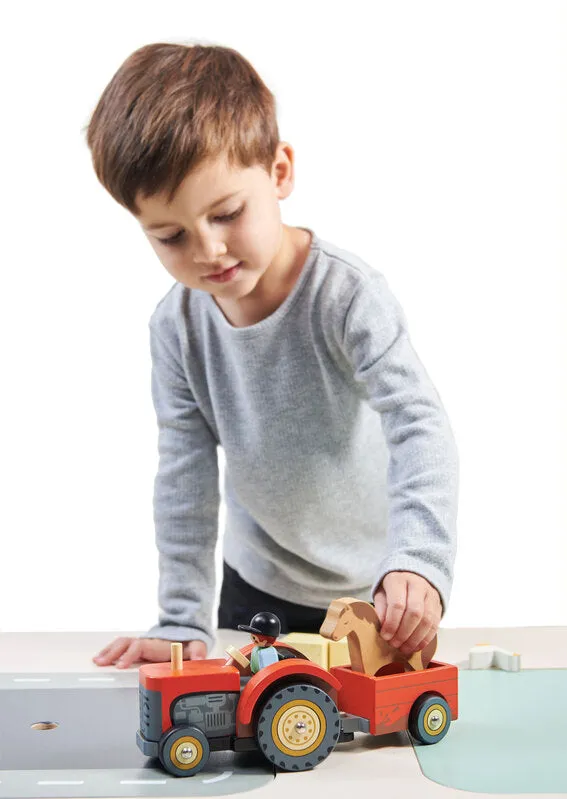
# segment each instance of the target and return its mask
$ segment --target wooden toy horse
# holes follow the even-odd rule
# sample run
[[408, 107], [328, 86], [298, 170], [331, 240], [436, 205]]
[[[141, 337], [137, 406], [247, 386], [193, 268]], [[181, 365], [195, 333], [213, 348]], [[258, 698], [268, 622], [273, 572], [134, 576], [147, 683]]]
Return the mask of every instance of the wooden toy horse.
[[421, 651], [413, 653], [409, 658], [393, 647], [380, 636], [380, 623], [374, 606], [368, 602], [350, 597], [332, 600], [319, 633], [325, 638], [336, 641], [347, 635], [347, 640], [352, 670], [374, 676], [383, 667], [392, 663], [402, 663], [405, 669], [421, 670], [426, 669], [434, 654], [437, 646], [437, 636]]

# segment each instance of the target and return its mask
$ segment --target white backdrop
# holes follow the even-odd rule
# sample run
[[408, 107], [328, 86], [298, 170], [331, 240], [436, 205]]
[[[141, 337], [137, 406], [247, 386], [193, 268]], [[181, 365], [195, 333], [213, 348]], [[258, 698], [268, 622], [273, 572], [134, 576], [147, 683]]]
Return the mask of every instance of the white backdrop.
[[2, 267], [0, 271], [1, 421], [1, 487], [0, 630], [145, 630], [157, 620], [157, 567], [151, 501], [157, 457], [157, 431], [151, 399], [147, 320], [171, 282], [136, 222], [97, 182], [82, 130], [109, 79], [132, 50], [155, 41], [216, 43], [236, 48], [251, 61], [277, 98], [280, 135], [296, 149], [296, 187], [281, 209], [286, 224], [310, 226], [321, 237], [351, 250], [382, 271], [405, 310], [413, 343], [442, 396], [458, 441], [461, 463], [459, 547], [451, 604], [442, 626], [567, 625], [567, 478], [565, 222], [566, 191], [565, 54], [559, 48], [567, 33], [562, 2], [512, 1], [366, 3], [165, 2], [156, 2], [28, 3], [2, 11]]

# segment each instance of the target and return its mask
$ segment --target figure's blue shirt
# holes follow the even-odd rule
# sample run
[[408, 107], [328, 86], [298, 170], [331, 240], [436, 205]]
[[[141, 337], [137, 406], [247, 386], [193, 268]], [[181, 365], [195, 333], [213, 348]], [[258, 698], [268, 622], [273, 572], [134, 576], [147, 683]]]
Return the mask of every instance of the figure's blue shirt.
[[273, 663], [278, 662], [278, 653], [274, 646], [261, 647], [256, 644], [251, 653], [250, 664], [252, 673], [255, 673], [264, 667]]

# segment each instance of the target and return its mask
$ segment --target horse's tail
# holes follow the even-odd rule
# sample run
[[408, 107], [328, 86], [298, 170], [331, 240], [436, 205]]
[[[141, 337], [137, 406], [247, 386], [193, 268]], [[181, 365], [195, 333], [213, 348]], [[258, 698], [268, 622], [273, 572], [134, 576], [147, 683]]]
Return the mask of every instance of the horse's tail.
[[414, 653], [406, 660], [414, 670], [422, 670], [427, 668], [432, 659], [437, 647], [437, 635], [435, 635], [431, 642], [422, 650]]
[[423, 667], [425, 669], [427, 668], [434, 655], [437, 648], [438, 640], [437, 635], [435, 635], [431, 642], [421, 651], [421, 655]]

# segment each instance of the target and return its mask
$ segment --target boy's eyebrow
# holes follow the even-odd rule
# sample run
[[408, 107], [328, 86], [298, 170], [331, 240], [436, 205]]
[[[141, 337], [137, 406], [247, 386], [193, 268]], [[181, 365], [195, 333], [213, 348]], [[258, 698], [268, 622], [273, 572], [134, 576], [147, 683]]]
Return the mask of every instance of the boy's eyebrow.
[[[210, 205], [208, 209], [203, 209], [202, 214], [205, 210], [209, 210], [240, 193], [240, 191], [236, 191], [220, 198], [215, 201]], [[144, 229], [151, 230], [176, 224], [175, 222], [159, 222], [149, 225], [143, 225]]]

